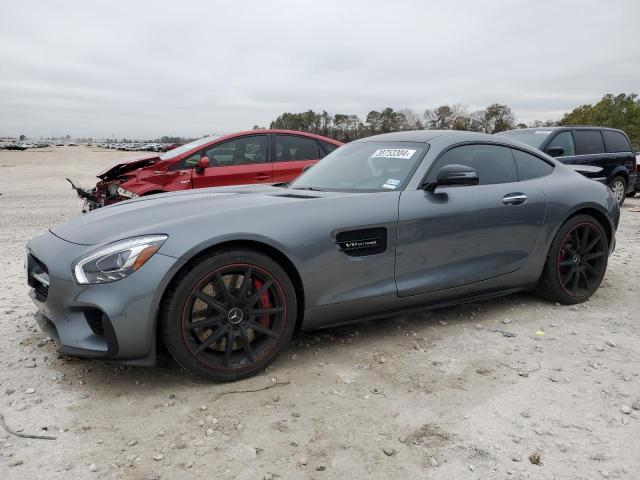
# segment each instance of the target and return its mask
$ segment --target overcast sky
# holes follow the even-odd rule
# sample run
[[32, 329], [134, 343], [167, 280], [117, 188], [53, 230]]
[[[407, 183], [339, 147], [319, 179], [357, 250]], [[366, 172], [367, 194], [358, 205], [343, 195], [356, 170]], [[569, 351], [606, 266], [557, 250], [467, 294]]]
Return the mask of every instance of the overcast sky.
[[577, 105], [596, 101], [605, 93], [640, 92], [640, 0], [564, 0], [332, 1], [116, 1], [56, 1], [2, 0], [0, 7], [0, 135], [56, 135], [151, 138], [163, 135], [195, 136], [249, 129], [255, 124], [265, 126], [283, 111], [326, 110], [330, 113], [357, 113], [364, 119], [368, 111], [389, 106], [398, 109], [408, 107], [419, 111], [445, 103], [464, 103], [472, 112], [494, 102], [509, 103], [519, 122], [557, 118]]

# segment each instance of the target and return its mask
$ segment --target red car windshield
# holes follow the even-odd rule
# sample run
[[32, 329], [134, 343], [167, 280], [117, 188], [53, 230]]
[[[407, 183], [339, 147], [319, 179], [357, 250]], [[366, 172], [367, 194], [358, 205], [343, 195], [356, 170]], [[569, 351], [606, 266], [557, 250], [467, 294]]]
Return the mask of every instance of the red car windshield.
[[211, 136], [206, 136], [199, 139], [176, 148], [169, 151], [160, 156], [160, 160], [168, 160], [173, 159], [190, 150], [198, 147], [210, 142], [214, 140], [219, 137]]

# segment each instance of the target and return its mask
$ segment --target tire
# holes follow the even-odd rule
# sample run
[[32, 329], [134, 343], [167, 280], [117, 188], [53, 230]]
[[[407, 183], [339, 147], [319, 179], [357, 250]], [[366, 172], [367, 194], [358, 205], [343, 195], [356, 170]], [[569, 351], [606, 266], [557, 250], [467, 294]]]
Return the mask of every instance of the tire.
[[211, 253], [199, 259], [179, 275], [165, 296], [161, 318], [162, 341], [177, 363], [190, 372], [205, 379], [217, 381], [232, 381], [252, 376], [266, 368], [287, 346], [294, 331], [297, 313], [297, 304], [294, 286], [284, 269], [271, 258], [257, 251], [246, 249], [235, 249]]
[[609, 186], [614, 195], [618, 204], [618, 206], [622, 206], [624, 202], [627, 195], [627, 183], [625, 179], [621, 176], [616, 176], [611, 182]]
[[[566, 221], [558, 231], [552, 243], [547, 256], [544, 268], [534, 293], [539, 297], [564, 304], [576, 304], [586, 301], [599, 287], [606, 272], [609, 248], [607, 236], [601, 224], [594, 218], [588, 215], [578, 215]], [[589, 232], [585, 241], [584, 236], [585, 229]], [[576, 285], [576, 275], [578, 279]]]

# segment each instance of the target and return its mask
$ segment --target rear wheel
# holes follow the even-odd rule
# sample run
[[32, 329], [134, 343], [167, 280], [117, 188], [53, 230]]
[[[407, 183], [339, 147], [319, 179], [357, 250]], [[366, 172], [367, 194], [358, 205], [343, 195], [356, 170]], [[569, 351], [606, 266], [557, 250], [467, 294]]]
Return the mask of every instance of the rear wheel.
[[627, 195], [626, 192], [627, 188], [627, 184], [625, 180], [622, 176], [616, 176], [610, 184], [610, 188], [619, 206], [623, 204]]
[[252, 376], [267, 367], [286, 347], [294, 330], [297, 308], [294, 288], [285, 271], [271, 258], [253, 250], [234, 250], [219, 252], [206, 257], [180, 276], [163, 304], [162, 331], [165, 344], [172, 355], [180, 365], [195, 374], [210, 380], [229, 381]]
[[600, 285], [606, 272], [608, 257], [608, 242], [606, 234], [598, 221], [589, 215], [579, 215], [570, 219], [560, 228], [552, 244], [546, 260], [545, 266], [537, 287], [535, 293], [544, 298], [566, 304], [573, 304], [585, 301], [593, 295]]

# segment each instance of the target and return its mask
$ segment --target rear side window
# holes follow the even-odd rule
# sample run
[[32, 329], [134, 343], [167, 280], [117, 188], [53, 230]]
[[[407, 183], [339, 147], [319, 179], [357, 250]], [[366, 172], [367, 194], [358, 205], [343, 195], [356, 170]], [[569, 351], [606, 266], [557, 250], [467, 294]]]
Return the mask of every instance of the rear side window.
[[628, 141], [626, 137], [620, 132], [604, 130], [603, 134], [606, 150], [606, 152], [610, 153], [621, 152], [631, 152], [632, 150], [631, 146]]
[[302, 160], [315, 160], [320, 158], [320, 150], [318, 144], [313, 139], [292, 135], [274, 135], [275, 142], [274, 161], [278, 162]]
[[553, 147], [559, 147], [563, 148], [564, 152], [561, 156], [571, 156], [575, 155], [575, 147], [573, 137], [571, 131], [565, 131], [558, 134], [554, 137], [546, 148], [549, 149]]
[[515, 163], [509, 148], [500, 146], [490, 145], [463, 145], [465, 146], [455, 147], [443, 154], [438, 160], [434, 166], [430, 174], [432, 181], [436, 179], [439, 171], [444, 165], [457, 164], [468, 166], [473, 168], [477, 171], [480, 185], [507, 183], [516, 182], [517, 178]]
[[545, 176], [551, 173], [554, 167], [545, 161], [531, 154], [518, 150], [512, 149], [516, 164], [519, 181], [528, 180]]
[[325, 153], [328, 154], [340, 147], [338, 146], [333, 144], [325, 141], [319, 140], [320, 143]]
[[599, 130], [574, 130], [574, 136], [577, 155], [597, 154], [605, 152], [604, 144], [602, 136]]

